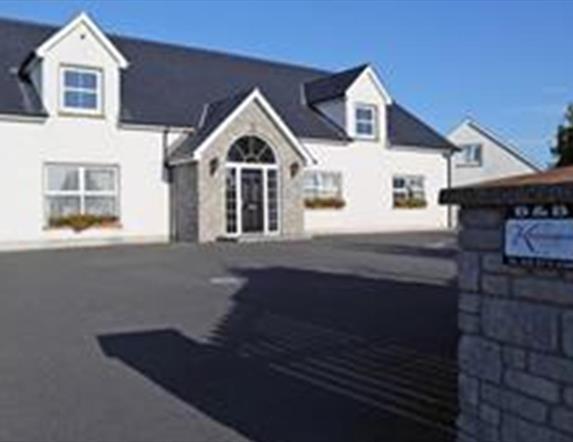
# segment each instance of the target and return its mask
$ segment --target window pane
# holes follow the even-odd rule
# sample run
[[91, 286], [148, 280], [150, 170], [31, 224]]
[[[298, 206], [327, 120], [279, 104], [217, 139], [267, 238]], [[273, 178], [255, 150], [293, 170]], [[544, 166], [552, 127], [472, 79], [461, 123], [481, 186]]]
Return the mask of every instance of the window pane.
[[79, 196], [58, 196], [54, 197], [47, 197], [47, 210], [49, 219], [65, 217], [72, 215], [80, 214], [81, 207], [80, 198]]
[[481, 163], [482, 157], [482, 149], [481, 145], [476, 145], [474, 148], [473, 160], [477, 163]]
[[236, 169], [232, 168], [226, 170], [226, 229], [227, 233], [237, 233], [237, 224], [236, 201], [237, 194], [236, 181]]
[[368, 108], [358, 108], [356, 111], [356, 118], [359, 120], [372, 120], [373, 118], [373, 113], [372, 109]]
[[405, 186], [405, 181], [403, 178], [399, 177], [394, 177], [393, 182], [393, 187], [397, 189], [404, 188]]
[[314, 187], [316, 178], [315, 175], [317, 174], [314, 172], [309, 172], [311, 171], [307, 172], [306, 173], [304, 177], [304, 188], [306, 189], [310, 189]]
[[275, 163], [275, 160], [273, 152], [269, 146], [267, 145], [262, 152], [259, 157], [260, 162], [263, 163], [271, 164]]
[[269, 230], [274, 232], [278, 230], [278, 197], [277, 190], [278, 192], [277, 174], [277, 170], [268, 170], [267, 180], [268, 194], [268, 226]]
[[419, 177], [413, 177], [412, 179], [411, 177], [410, 185], [412, 188], [416, 188], [418, 189], [422, 188], [423, 190], [423, 178]]
[[97, 107], [97, 95], [94, 93], [82, 93], [81, 96], [81, 107], [85, 109], [96, 109]]
[[323, 173], [323, 184], [324, 188], [329, 189], [336, 188], [336, 178], [334, 174], [329, 173], [325, 173], [324, 175]]
[[76, 108], [80, 107], [82, 98], [81, 97], [82, 93], [74, 91], [66, 91], [64, 94], [64, 106], [67, 107], [72, 108]]
[[90, 215], [101, 216], [117, 216], [117, 201], [116, 197], [101, 197], [87, 196], [85, 199], [85, 213]]
[[95, 90], [97, 87], [97, 75], [94, 73], [85, 72], [80, 75], [81, 84], [80, 82], [80, 84], [82, 88]]
[[319, 185], [319, 174], [313, 171], [309, 171], [305, 173], [304, 182], [304, 193], [306, 198], [314, 198], [317, 196], [317, 192]]
[[79, 172], [77, 167], [67, 166], [49, 166], [47, 169], [47, 185], [49, 191], [75, 191], [79, 190]]
[[373, 128], [372, 124], [368, 123], [363, 123], [359, 122], [356, 127], [358, 135], [359, 134], [369, 135], [373, 134]]
[[80, 74], [76, 71], [70, 70], [66, 70], [64, 73], [64, 85], [67, 87], [80, 87], [81, 83]]
[[85, 176], [85, 186], [86, 190], [91, 191], [111, 191], [115, 190], [116, 176], [115, 169], [86, 169]]

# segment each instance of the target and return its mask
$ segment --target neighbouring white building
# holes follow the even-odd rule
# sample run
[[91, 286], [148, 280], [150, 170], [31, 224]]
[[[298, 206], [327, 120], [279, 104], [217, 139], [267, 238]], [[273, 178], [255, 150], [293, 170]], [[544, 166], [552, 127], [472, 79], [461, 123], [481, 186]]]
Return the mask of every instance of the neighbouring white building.
[[517, 147], [502, 138], [491, 130], [471, 119], [466, 119], [448, 134], [448, 139], [461, 149], [453, 155], [452, 182], [453, 188], [489, 180], [530, 173], [540, 172], [542, 168], [523, 154]]
[[[523, 154], [517, 147], [502, 138], [491, 130], [471, 119], [466, 119], [449, 133], [448, 138], [451, 142], [459, 147], [459, 151], [452, 156], [451, 181], [451, 187], [457, 187], [475, 184], [481, 182], [519, 175], [540, 172], [542, 168]], [[455, 215], [452, 211], [452, 224], [455, 224]]]
[[7, 247], [170, 240], [209, 241], [222, 238], [299, 237], [314, 233], [379, 231], [446, 228], [448, 211], [438, 205], [438, 192], [448, 185], [448, 157], [457, 147], [395, 102], [370, 64], [337, 73], [322, 70], [125, 37], [106, 35], [84, 12], [61, 28], [17, 21], [0, 19], [0, 124], [5, 158], [0, 164], [0, 191], [3, 201], [3, 214], [0, 224], [0, 245]]

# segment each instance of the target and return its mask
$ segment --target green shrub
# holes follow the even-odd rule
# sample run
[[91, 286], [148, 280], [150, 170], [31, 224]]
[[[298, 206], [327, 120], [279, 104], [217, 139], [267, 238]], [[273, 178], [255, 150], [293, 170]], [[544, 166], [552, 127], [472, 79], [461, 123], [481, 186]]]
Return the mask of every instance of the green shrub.
[[52, 217], [49, 221], [49, 226], [55, 228], [70, 228], [76, 232], [80, 232], [89, 228], [96, 226], [107, 226], [116, 224], [118, 222], [118, 218], [114, 216], [100, 216], [83, 214], [85, 215], [78, 214], [76, 215], [72, 215], [60, 217]]

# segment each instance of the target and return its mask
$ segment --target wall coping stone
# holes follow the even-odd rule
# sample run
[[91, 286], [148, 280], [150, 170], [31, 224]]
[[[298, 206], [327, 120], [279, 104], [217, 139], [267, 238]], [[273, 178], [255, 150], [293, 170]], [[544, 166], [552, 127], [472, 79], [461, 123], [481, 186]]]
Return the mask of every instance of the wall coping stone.
[[440, 204], [457, 204], [466, 207], [478, 207], [501, 206], [520, 204], [540, 204], [573, 203], [573, 167], [564, 167], [540, 173], [523, 175], [466, 186], [442, 190], [440, 194]]

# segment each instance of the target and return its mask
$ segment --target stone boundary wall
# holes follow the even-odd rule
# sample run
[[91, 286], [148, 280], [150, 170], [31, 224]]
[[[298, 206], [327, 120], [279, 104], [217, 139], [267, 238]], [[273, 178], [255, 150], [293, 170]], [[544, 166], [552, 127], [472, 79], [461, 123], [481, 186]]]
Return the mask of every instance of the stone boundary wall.
[[498, 200], [494, 206], [479, 206], [479, 199], [462, 208], [460, 215], [459, 295], [459, 328], [461, 333], [458, 352], [459, 368], [459, 401], [460, 411], [457, 422], [459, 442], [546, 442], [573, 442], [573, 271], [538, 269], [508, 266], [503, 263], [503, 226], [505, 207]]

